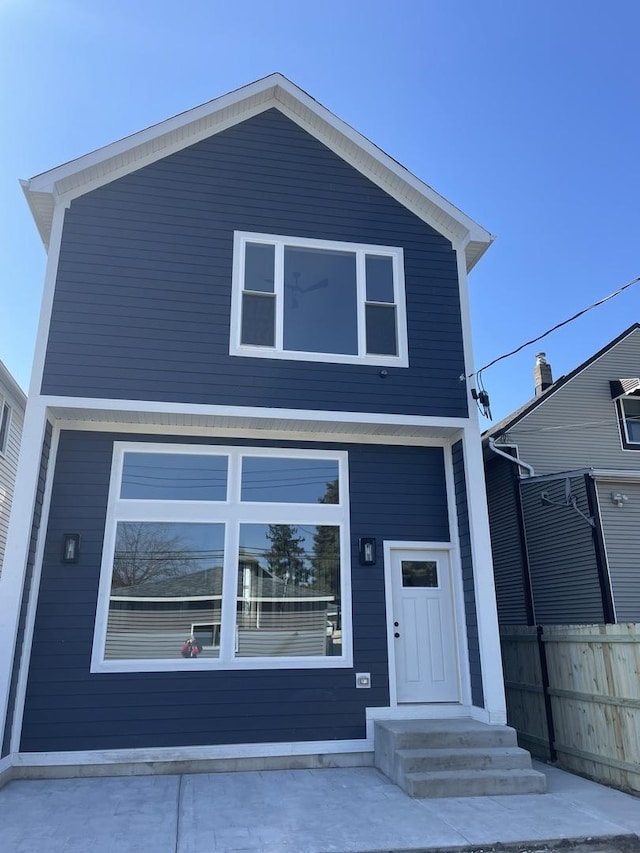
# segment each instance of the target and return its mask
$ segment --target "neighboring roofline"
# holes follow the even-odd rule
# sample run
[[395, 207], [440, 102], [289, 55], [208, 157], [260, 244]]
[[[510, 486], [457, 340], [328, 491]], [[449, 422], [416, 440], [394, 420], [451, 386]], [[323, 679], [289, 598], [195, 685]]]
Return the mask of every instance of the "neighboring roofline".
[[38, 175], [21, 184], [45, 247], [49, 243], [54, 206], [60, 200], [69, 201], [109, 182], [235, 125], [270, 108], [276, 108], [348, 162], [385, 191], [451, 241], [465, 246], [467, 269], [471, 269], [494, 240], [493, 235], [441, 196], [399, 163], [281, 74], [275, 73], [250, 84]]
[[640, 323], [636, 322], [569, 373], [561, 377], [557, 380], [538, 396], [533, 398], [514, 411], [482, 434], [483, 443], [490, 438], [498, 438], [506, 433], [570, 381], [634, 332], [640, 329]]
[[25, 393], [13, 377], [2, 361], [0, 359], [0, 383], [7, 388], [8, 392], [12, 395], [23, 409], [26, 407], [27, 397]]

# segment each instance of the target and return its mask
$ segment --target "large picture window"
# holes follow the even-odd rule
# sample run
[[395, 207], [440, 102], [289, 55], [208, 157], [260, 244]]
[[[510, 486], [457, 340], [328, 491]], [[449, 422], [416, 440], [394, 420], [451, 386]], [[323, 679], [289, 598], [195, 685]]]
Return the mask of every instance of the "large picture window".
[[109, 671], [351, 665], [347, 454], [336, 452], [119, 443], [115, 444], [92, 665], [92, 671]]
[[236, 355], [352, 363], [371, 362], [382, 365], [408, 366], [404, 286], [403, 251], [399, 248], [236, 232], [234, 240], [234, 259], [230, 353]]

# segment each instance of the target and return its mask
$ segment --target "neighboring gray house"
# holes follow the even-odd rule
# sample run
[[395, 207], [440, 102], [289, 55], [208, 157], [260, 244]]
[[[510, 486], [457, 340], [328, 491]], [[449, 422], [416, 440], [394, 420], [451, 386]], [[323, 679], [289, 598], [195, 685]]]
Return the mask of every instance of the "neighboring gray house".
[[501, 624], [605, 623], [640, 621], [640, 329], [637, 322], [576, 369], [554, 382], [544, 353], [539, 354], [535, 368], [536, 396], [484, 434], [485, 469], [499, 618]]
[[2, 567], [14, 489], [26, 403], [26, 395], [0, 360], [0, 572]]

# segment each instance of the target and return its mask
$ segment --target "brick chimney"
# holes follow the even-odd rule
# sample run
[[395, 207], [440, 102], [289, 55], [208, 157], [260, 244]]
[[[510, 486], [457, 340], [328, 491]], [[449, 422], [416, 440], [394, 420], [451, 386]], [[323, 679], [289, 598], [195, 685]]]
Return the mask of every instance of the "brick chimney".
[[533, 373], [534, 377], [535, 392], [535, 396], [539, 396], [544, 391], [553, 383], [552, 372], [550, 364], [546, 361], [546, 353], [541, 352], [536, 354], [536, 362]]

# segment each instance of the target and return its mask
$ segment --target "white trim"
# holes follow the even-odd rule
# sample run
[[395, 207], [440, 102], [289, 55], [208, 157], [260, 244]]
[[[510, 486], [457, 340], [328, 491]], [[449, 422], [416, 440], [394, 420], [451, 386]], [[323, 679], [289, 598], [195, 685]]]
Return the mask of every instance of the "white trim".
[[5, 387], [5, 397], [11, 398], [12, 406], [23, 412], [25, 408], [27, 399], [26, 395], [22, 389], [4, 364], [0, 358], [0, 387]]
[[[5, 458], [9, 440], [13, 417], [13, 407], [7, 398], [6, 400], [0, 393], [0, 458]], [[5, 407], [7, 411], [7, 419], [3, 429], [3, 423]]]
[[[229, 355], [234, 356], [309, 361], [326, 363], [367, 364], [405, 368], [409, 366], [407, 332], [403, 249], [398, 247], [305, 238], [295, 236], [235, 231], [233, 243], [232, 290]], [[356, 311], [358, 354], [349, 354], [330, 352], [289, 350], [284, 348], [284, 252], [287, 247], [317, 249], [348, 253], [355, 257], [357, 302]], [[274, 247], [274, 291], [257, 294], [274, 299], [274, 346], [264, 346], [241, 343], [243, 294], [257, 292], [244, 289], [244, 275], [247, 243], [260, 244]], [[397, 355], [369, 354], [366, 350], [366, 307], [369, 303], [366, 298], [365, 260], [367, 255], [388, 257], [392, 260], [394, 303], [383, 303], [395, 309]]]
[[[393, 603], [392, 574], [392, 552], [398, 550], [445, 551], [449, 554], [453, 598], [457, 598], [457, 583], [453, 583], [453, 574], [455, 547], [452, 542], [404, 540], [384, 540], [383, 544], [385, 599], [389, 690], [389, 703], [391, 709], [405, 707], [398, 703], [395, 658]], [[462, 660], [462, 650], [467, 646], [460, 643], [460, 633], [465, 624], [459, 622], [457, 609], [454, 605], [456, 620], [455, 630], [457, 655], [458, 679], [461, 701], [464, 701], [460, 676], [465, 666], [468, 670], [468, 661]], [[422, 710], [432, 707], [442, 708], [442, 703], [425, 703], [411, 706]], [[448, 503], [452, 500], [449, 493], [447, 497]]]
[[13, 725], [11, 735], [11, 753], [19, 750], [26, 696], [30, 660], [35, 627], [37, 606], [50, 508], [60, 431], [54, 426], [52, 430], [51, 443], [45, 480], [39, 532], [35, 554], [26, 615], [14, 708]]
[[466, 234], [470, 269], [493, 241], [492, 235], [402, 166], [282, 75], [277, 73], [228, 94], [35, 177], [22, 186], [44, 242], [48, 244], [48, 223], [55, 194], [71, 199], [204, 139], [274, 106], [440, 233], [452, 241]]
[[[90, 672], [151, 672], [168, 671], [315, 668], [351, 668], [353, 656], [349, 504], [348, 455], [346, 451], [271, 447], [267, 448], [238, 446], [146, 443], [114, 441]], [[225, 533], [220, 652], [218, 657], [190, 659], [105, 659], [109, 606], [117, 524], [126, 520], [143, 522], [165, 521], [224, 525]], [[241, 524], [262, 524], [277, 523], [338, 526], [341, 530], [340, 585], [342, 624], [342, 654], [334, 656], [259, 657], [236, 657], [234, 647], [236, 616], [238, 536]], [[174, 455], [181, 453], [196, 455], [224, 456], [228, 459], [227, 498], [223, 501], [196, 501], [123, 499], [119, 496], [124, 457], [127, 452]], [[338, 463], [339, 504], [264, 503], [240, 501], [241, 460], [246, 457], [262, 457], [330, 460]]]
[[3, 569], [0, 579], [0, 648], [0, 731], [6, 723], [14, 660], [33, 515], [40, 471], [41, 451], [46, 425], [45, 408], [40, 404], [30, 399], [27, 403], [22, 438], [22, 451], [19, 456], [11, 515], [5, 550]]
[[[384, 446], [442, 446], [447, 437], [441, 436], [390, 435], [385, 433], [353, 433], [275, 429], [262, 429], [246, 427], [229, 428], [180, 425], [144, 424], [132, 424], [119, 421], [78, 421], [57, 419], [52, 415], [53, 420], [58, 424], [61, 430], [97, 432], [111, 432], [135, 435], [149, 435], [187, 437], [206, 437], [215, 441], [222, 438], [273, 441], [303, 441], [311, 445], [319, 443], [339, 444], [376, 444]], [[460, 433], [459, 429], [454, 428], [446, 432]]]
[[477, 429], [469, 428], [463, 432], [462, 440], [471, 553], [473, 570], [478, 637], [482, 675], [484, 705], [488, 712], [490, 722], [506, 723], [506, 707], [496, 600], [482, 451], [480, 434]]
[[451, 428], [461, 428], [469, 424], [469, 418], [457, 417], [440, 417], [386, 413], [328, 410], [275, 408], [184, 403], [172, 403], [152, 401], [41, 395], [38, 400], [51, 409], [61, 408], [92, 411], [117, 411], [150, 414], [184, 414], [239, 418], [244, 417], [265, 420], [291, 420], [354, 424], [360, 423], [365, 424]]
[[313, 741], [277, 743], [215, 745], [202, 745], [182, 747], [161, 747], [151, 748], [28, 753], [18, 753], [13, 755], [12, 766], [17, 767], [36, 767], [86, 765], [142, 764], [152, 762], [173, 762], [224, 759], [333, 754], [368, 752], [373, 750], [373, 742], [364, 738], [360, 740], [326, 741]]
[[47, 259], [42, 298], [35, 345], [29, 392], [29, 397], [39, 395], [41, 391], [46, 353], [56, 282], [66, 207], [59, 202], [54, 209], [50, 239], [51, 243]]

